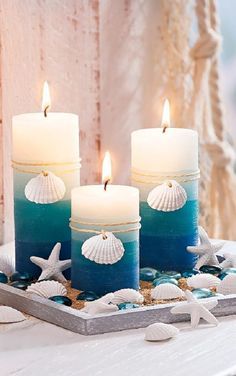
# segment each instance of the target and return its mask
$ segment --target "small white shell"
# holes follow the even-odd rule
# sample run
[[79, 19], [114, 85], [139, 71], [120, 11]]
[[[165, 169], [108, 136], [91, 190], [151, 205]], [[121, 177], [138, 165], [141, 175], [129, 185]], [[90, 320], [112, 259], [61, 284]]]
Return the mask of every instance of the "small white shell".
[[217, 293], [219, 293], [225, 295], [236, 294], [236, 274], [229, 274], [223, 279], [217, 287]]
[[172, 211], [178, 210], [184, 206], [187, 200], [187, 195], [185, 190], [179, 183], [174, 180], [170, 180], [154, 188], [148, 195], [147, 202], [151, 208], [161, 211], [167, 212]]
[[1, 306], [0, 309], [0, 323], [14, 323], [23, 321], [26, 319], [24, 315], [19, 311], [11, 307], [5, 306]]
[[84, 308], [80, 311], [93, 315], [103, 313], [109, 313], [118, 311], [118, 307], [116, 305], [112, 304], [108, 304], [104, 301], [102, 300], [103, 298], [90, 302], [86, 302]]
[[209, 288], [217, 286], [220, 282], [220, 279], [213, 275], [208, 273], [203, 273], [205, 274], [198, 274], [191, 277], [187, 279], [187, 283], [189, 287], [196, 288]]
[[64, 184], [63, 180], [51, 172], [49, 171], [47, 172], [43, 172], [38, 175], [30, 180], [25, 187], [25, 195], [28, 200], [35, 203], [40, 204], [48, 204], [56, 202], [60, 200], [64, 197], [66, 190], [65, 184]]
[[158, 300], [173, 299], [177, 298], [184, 297], [184, 292], [177, 286], [173, 284], [169, 283], [165, 283], [157, 286], [153, 289], [151, 291], [151, 295], [152, 299]]
[[178, 335], [179, 331], [179, 329], [174, 326], [169, 324], [159, 323], [155, 323], [151, 325], [150, 325], [146, 328], [145, 335], [145, 340], [148, 341], [159, 341], [166, 340], [172, 338], [177, 335]]
[[0, 271], [9, 277], [9, 276], [15, 272], [15, 266], [13, 257], [12, 257], [8, 255], [1, 255], [0, 258]]
[[68, 293], [67, 292], [66, 288], [60, 283], [56, 281], [50, 280], [48, 281], [37, 282], [33, 284], [32, 284], [28, 287], [26, 291], [46, 298], [51, 298], [49, 297], [60, 295], [60, 296], [64, 296]]
[[129, 303], [143, 303], [144, 299], [143, 295], [141, 294], [137, 291], [136, 290], [127, 288], [128, 289], [121, 289], [114, 292], [114, 298], [110, 301], [114, 304]]
[[110, 231], [105, 233], [93, 236], [85, 241], [82, 246], [82, 254], [86, 258], [99, 264], [113, 264], [119, 261], [123, 257], [124, 253], [124, 248], [122, 243], [120, 239], [116, 238]]

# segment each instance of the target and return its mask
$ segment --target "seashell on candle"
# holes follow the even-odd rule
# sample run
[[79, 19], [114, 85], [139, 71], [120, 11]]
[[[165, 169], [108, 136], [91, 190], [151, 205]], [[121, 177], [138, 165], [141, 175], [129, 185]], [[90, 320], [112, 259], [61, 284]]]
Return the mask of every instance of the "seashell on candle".
[[174, 180], [169, 180], [158, 186], [153, 189], [148, 195], [147, 202], [152, 209], [155, 209], [160, 211], [167, 212], [178, 210], [184, 206], [187, 200], [187, 195], [185, 190], [179, 183]]

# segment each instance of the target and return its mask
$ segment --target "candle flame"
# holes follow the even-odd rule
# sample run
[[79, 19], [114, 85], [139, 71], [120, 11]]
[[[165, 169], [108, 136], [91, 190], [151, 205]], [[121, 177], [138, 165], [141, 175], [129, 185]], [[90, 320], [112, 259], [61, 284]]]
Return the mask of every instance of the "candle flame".
[[165, 99], [163, 108], [162, 121], [163, 132], [165, 132], [166, 128], [170, 127], [170, 107], [169, 100], [167, 99]]
[[46, 82], [45, 80], [43, 88], [42, 106], [42, 111], [44, 112], [45, 116], [47, 116], [47, 112], [51, 105], [51, 101], [49, 87], [47, 80]]
[[109, 181], [110, 181], [112, 177], [111, 166], [111, 157], [109, 151], [106, 151], [103, 161], [102, 172], [102, 181], [104, 184], [104, 188], [106, 191], [106, 186]]

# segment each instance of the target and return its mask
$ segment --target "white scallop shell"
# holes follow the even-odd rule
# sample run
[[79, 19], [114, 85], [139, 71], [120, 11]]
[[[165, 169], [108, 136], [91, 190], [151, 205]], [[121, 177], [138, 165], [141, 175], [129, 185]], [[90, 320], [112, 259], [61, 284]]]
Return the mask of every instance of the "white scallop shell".
[[33, 284], [32, 284], [28, 287], [26, 291], [46, 298], [51, 298], [49, 297], [60, 295], [60, 296], [64, 296], [68, 293], [66, 289], [62, 284], [57, 281], [50, 280], [48, 281], [37, 282]]
[[179, 329], [174, 326], [169, 324], [159, 323], [155, 323], [151, 325], [150, 325], [146, 328], [145, 335], [145, 340], [148, 341], [160, 341], [169, 339], [174, 337], [179, 334]]
[[114, 298], [110, 301], [114, 304], [129, 303], [143, 303], [144, 299], [143, 295], [141, 294], [137, 291], [136, 290], [127, 288], [128, 289], [121, 289], [114, 292]]
[[220, 281], [220, 279], [213, 275], [208, 273], [203, 273], [205, 274], [198, 274], [191, 277], [187, 278], [187, 283], [189, 287], [196, 288], [210, 288], [219, 285]]
[[0, 271], [9, 277], [9, 276], [15, 272], [15, 265], [13, 257], [12, 257], [8, 255], [1, 255], [0, 258]]
[[93, 315], [103, 313], [109, 313], [118, 311], [118, 307], [117, 306], [113, 304], [109, 304], [111, 299], [113, 296], [113, 294], [107, 294], [107, 295], [101, 298], [91, 302], [86, 302], [84, 308], [80, 311]]
[[151, 208], [161, 211], [167, 212], [172, 211], [178, 210], [184, 206], [187, 200], [187, 195], [185, 190], [179, 183], [174, 180], [170, 180], [159, 185], [152, 190], [148, 195], [147, 202]]
[[85, 241], [82, 246], [82, 254], [86, 258], [99, 264], [113, 264], [119, 261], [123, 257], [124, 253], [124, 248], [122, 243], [120, 239], [116, 238], [110, 231], [105, 233], [93, 236]]
[[236, 274], [229, 274], [218, 284], [217, 289], [217, 293], [224, 294], [222, 295], [236, 294]]
[[40, 204], [48, 204], [56, 202], [60, 200], [64, 197], [66, 190], [65, 184], [64, 184], [63, 180], [48, 170], [47, 172], [43, 172], [38, 175], [30, 180], [25, 187], [25, 195], [28, 200], [35, 203]]
[[17, 310], [7, 306], [1, 306], [0, 309], [0, 323], [14, 323], [23, 321], [26, 319], [24, 315], [20, 312]]
[[167, 299], [173, 299], [177, 298], [184, 297], [184, 292], [177, 286], [173, 284], [169, 283], [165, 283], [157, 286], [153, 289], [151, 291], [151, 295], [152, 299], [158, 300]]

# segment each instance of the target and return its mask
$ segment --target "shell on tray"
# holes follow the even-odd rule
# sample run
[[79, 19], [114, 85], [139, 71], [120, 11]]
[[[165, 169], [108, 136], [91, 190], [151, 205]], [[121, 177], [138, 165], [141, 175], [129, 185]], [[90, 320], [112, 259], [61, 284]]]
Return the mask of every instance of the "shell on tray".
[[66, 288], [60, 283], [57, 281], [49, 280], [47, 281], [37, 282], [29, 286], [26, 291], [40, 296], [43, 297], [48, 298], [59, 295], [64, 297], [67, 293], [67, 292]]
[[171, 283], [165, 283], [155, 287], [155, 288], [151, 290], [151, 295], [152, 299], [159, 300], [166, 300], [173, 299], [177, 298], [184, 297], [184, 292], [177, 286]]
[[25, 187], [25, 195], [28, 200], [35, 203], [40, 204], [48, 204], [56, 202], [60, 200], [64, 197], [66, 190], [65, 184], [64, 184], [63, 180], [51, 172], [47, 170], [46, 172], [42, 172], [38, 175], [30, 180]]
[[217, 289], [217, 293], [219, 293], [225, 295], [236, 294], [236, 274], [229, 274], [218, 284]]
[[1, 306], [0, 309], [0, 323], [14, 323], [23, 321], [26, 319], [24, 315], [19, 311], [11, 307], [5, 306]]
[[189, 287], [196, 288], [208, 288], [215, 287], [220, 283], [220, 279], [213, 275], [208, 273], [203, 273], [205, 274], [198, 274], [191, 277], [187, 279], [187, 283]]
[[124, 248], [121, 240], [115, 237], [112, 232], [105, 232], [98, 235], [93, 236], [88, 239], [83, 243], [82, 248], [82, 254], [86, 258], [99, 264], [113, 264], [119, 261], [123, 257], [124, 253]]
[[166, 212], [178, 210], [184, 206], [187, 200], [187, 194], [185, 190], [179, 183], [174, 180], [170, 180], [159, 185], [152, 190], [149, 194], [147, 200], [148, 205], [152, 208], [157, 210]]
[[91, 302], [86, 302], [84, 308], [80, 311], [93, 315], [103, 313], [110, 313], [118, 311], [118, 307], [116, 305], [112, 304], [108, 304], [104, 301], [102, 301], [102, 298]]
[[143, 303], [144, 299], [143, 295], [141, 294], [137, 291], [133, 289], [128, 288], [126, 289], [121, 289], [114, 292], [114, 296], [112, 300], [110, 301], [114, 304], [129, 303]]
[[10, 276], [15, 272], [15, 265], [13, 257], [12, 257], [8, 255], [1, 255], [0, 258], [0, 271], [9, 277]]
[[174, 337], [179, 334], [179, 329], [174, 326], [170, 324], [159, 323], [155, 323], [148, 326], [145, 331], [145, 340], [148, 341], [160, 341], [169, 339]]

